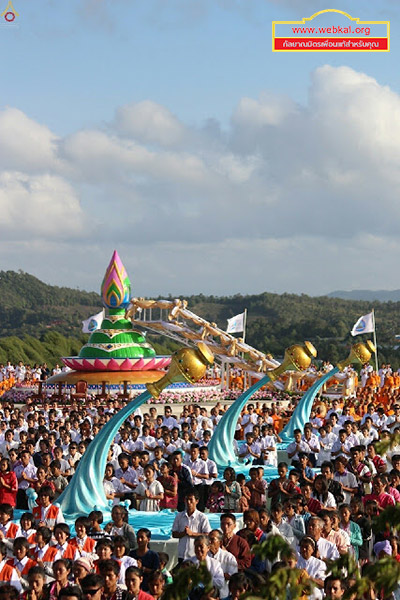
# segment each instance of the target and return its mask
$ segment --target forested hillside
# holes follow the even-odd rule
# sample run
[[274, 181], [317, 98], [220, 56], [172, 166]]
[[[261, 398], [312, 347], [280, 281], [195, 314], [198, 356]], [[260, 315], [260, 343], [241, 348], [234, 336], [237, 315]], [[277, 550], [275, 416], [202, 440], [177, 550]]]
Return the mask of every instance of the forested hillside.
[[[335, 298], [288, 294], [277, 295], [266, 292], [258, 295], [223, 297], [197, 295], [186, 298], [192, 311], [226, 329], [226, 319], [248, 309], [248, 323], [246, 338], [249, 344], [280, 357], [287, 345], [307, 339], [314, 343], [318, 350], [320, 358], [336, 361], [346, 354], [348, 345], [362, 337], [352, 338], [350, 330], [359, 316], [375, 309], [378, 341], [381, 361], [390, 361], [397, 368], [400, 364], [400, 356], [395, 335], [400, 333], [400, 302], [374, 302], [346, 300]], [[81, 321], [100, 310], [102, 304], [98, 294], [47, 285], [28, 273], [0, 272], [0, 362], [9, 358], [16, 361], [19, 356], [28, 362], [46, 362], [53, 364], [63, 355], [75, 354], [87, 338], [81, 334]], [[150, 336], [150, 341], [156, 344], [157, 353], [170, 352], [177, 345], [163, 338]]]

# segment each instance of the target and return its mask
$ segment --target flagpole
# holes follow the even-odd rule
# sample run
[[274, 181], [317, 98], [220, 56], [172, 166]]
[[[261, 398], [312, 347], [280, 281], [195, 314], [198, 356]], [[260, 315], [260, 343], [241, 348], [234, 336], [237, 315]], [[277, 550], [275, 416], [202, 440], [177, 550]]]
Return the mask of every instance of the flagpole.
[[374, 309], [372, 309], [373, 321], [374, 331], [373, 329], [373, 334], [375, 349], [375, 360], [376, 372], [378, 372], [378, 348], [376, 339], [376, 335], [375, 316]]
[[245, 308], [244, 313], [243, 331], [243, 344], [245, 341], [246, 332], [247, 316], [247, 308]]

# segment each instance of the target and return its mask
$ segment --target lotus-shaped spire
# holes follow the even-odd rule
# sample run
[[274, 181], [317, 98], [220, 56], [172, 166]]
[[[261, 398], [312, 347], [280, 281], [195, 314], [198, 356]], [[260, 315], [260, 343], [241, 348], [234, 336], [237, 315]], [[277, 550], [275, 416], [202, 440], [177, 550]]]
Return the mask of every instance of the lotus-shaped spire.
[[101, 288], [101, 295], [104, 306], [110, 309], [124, 309], [129, 305], [130, 297], [130, 281], [124, 266], [116, 250], [115, 250], [105, 274]]

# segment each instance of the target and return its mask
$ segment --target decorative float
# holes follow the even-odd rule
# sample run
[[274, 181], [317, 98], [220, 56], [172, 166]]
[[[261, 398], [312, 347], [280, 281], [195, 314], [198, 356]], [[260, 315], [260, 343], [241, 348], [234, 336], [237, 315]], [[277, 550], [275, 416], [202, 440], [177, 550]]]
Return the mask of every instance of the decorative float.
[[78, 356], [66, 357], [62, 358], [63, 363], [72, 370], [60, 373], [48, 379], [46, 384], [66, 384], [72, 385], [82, 380], [89, 385], [124, 385], [124, 394], [130, 387], [138, 387], [143, 389], [144, 384], [156, 381], [164, 375], [164, 369], [168, 367], [171, 360], [171, 356], [157, 356], [153, 347], [147, 341], [144, 333], [133, 328], [131, 321], [125, 318], [125, 312], [130, 303], [131, 283], [124, 266], [116, 250], [114, 251], [101, 285], [101, 295], [105, 313], [100, 328], [94, 330], [91, 334], [88, 341], [81, 349]]

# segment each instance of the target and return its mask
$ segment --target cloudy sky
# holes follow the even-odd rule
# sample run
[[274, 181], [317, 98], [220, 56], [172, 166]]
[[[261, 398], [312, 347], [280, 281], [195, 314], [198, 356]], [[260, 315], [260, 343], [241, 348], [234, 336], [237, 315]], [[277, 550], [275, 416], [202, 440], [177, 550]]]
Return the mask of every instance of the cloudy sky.
[[[114, 247], [118, 250], [131, 278], [134, 295], [259, 293], [263, 291], [323, 294], [336, 289], [399, 289], [398, 273], [400, 209], [400, 143], [399, 12], [397, 0], [373, 2], [342, 0], [336, 7], [364, 20], [391, 20], [391, 53], [271, 53], [271, 21], [306, 17], [328, 6], [316, 0], [13, 0], [19, 16], [11, 26], [1, 21], [0, 144], [0, 270], [24, 270], [49, 283], [97, 291]], [[0, 0], [1, 13], [8, 0]]]

